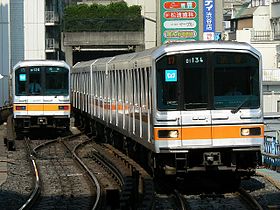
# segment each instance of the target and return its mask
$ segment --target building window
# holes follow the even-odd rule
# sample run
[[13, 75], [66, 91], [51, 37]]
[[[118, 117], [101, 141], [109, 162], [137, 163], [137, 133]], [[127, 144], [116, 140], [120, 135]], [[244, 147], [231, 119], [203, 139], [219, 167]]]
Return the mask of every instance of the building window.
[[277, 112], [280, 112], [280, 101], [277, 101]]
[[276, 57], [276, 61], [277, 63], [276, 64], [277, 68], [280, 68], [280, 52], [277, 52]]

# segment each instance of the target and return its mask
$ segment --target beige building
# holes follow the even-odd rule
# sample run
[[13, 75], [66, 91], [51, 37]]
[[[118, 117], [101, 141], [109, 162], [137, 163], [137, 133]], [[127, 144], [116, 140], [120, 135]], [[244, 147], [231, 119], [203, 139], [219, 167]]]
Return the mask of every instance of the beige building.
[[256, 48], [261, 52], [263, 60], [263, 89], [264, 111], [268, 114], [272, 112], [280, 112], [280, 12], [280, 0], [272, 0], [270, 1], [264, 1], [260, 5], [260, 1], [252, 1], [237, 10], [232, 14], [231, 25], [231, 31], [227, 34], [229, 40], [234, 40], [247, 42]]

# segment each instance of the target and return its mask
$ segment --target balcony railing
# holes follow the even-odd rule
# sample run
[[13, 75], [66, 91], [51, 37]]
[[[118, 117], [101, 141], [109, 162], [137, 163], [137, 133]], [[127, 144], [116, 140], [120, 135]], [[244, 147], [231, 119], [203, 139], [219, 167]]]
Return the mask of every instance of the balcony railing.
[[252, 30], [251, 33], [251, 41], [265, 41], [280, 40], [280, 31], [258, 31]]
[[46, 41], [46, 50], [54, 50], [59, 48], [59, 44], [58, 41], [57, 41], [53, 38], [47, 38]]
[[45, 11], [45, 22], [48, 23], [54, 24], [55, 23], [59, 23], [59, 18], [58, 14], [53, 11]]
[[263, 72], [263, 81], [267, 81], [271, 82], [280, 81], [280, 69], [274, 69], [270, 70], [272, 69], [267, 70], [269, 69], [264, 69]]

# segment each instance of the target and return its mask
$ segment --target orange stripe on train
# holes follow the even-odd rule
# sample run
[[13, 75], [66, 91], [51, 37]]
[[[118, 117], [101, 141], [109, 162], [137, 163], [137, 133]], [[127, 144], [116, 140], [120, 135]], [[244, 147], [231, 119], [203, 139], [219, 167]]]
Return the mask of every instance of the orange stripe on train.
[[[263, 125], [257, 124], [259, 125], [251, 125], [233, 126], [213, 126], [212, 131], [212, 135], [214, 139], [229, 138], [257, 138], [264, 137], [264, 125]], [[247, 136], [242, 136], [241, 133], [241, 128], [255, 128], [257, 127], [261, 129], [261, 134], [256, 136], [251, 136], [253, 135]]]
[[[154, 128], [154, 135], [155, 135], [154, 139], [157, 140], [184, 140], [215, 139], [236, 138], [263, 138], [264, 136], [264, 126], [260, 124], [256, 124], [258, 125], [233, 125], [227, 126], [229, 125], [210, 126], [192, 127], [194, 126], [188, 127], [184, 127], [181, 129], [180, 127], [166, 128], [168, 127], [160, 128]], [[178, 130], [179, 134], [178, 138], [159, 138], [158, 135], [158, 131], [161, 130]], [[261, 129], [261, 134], [256, 136], [242, 136], [241, 133], [241, 128], [255, 128], [257, 127]]]
[[[18, 112], [19, 111], [69, 111], [71, 110], [71, 105], [69, 104], [14, 104], [13, 109]], [[16, 107], [22, 107], [24, 106], [26, 107], [25, 110], [22, 109], [18, 110], [17, 109]], [[64, 110], [63, 109], [59, 109], [59, 106], [63, 106], [68, 108]]]

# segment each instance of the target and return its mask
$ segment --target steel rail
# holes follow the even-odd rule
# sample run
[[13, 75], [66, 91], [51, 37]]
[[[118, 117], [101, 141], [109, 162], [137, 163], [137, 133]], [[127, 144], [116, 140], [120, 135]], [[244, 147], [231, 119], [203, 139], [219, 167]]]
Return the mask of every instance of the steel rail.
[[187, 210], [186, 205], [185, 207], [185, 202], [183, 200], [182, 195], [177, 191], [179, 190], [174, 190], [174, 194], [176, 199], [177, 199], [180, 206], [180, 209], [183, 210]]
[[263, 209], [257, 201], [248, 193], [244, 189], [240, 187], [237, 192], [239, 193], [240, 197], [242, 197], [242, 199], [246, 201], [246, 202], [250, 207], [251, 209], [258, 210], [263, 210]]
[[35, 186], [32, 192], [27, 201], [23, 204], [19, 210], [21, 210], [30, 209], [34, 204], [40, 195], [41, 190], [40, 190], [41, 188], [39, 175], [38, 168], [36, 164], [35, 157], [32, 155], [30, 146], [27, 141], [29, 141], [30, 140], [25, 138], [25, 140], [24, 138], [26, 146], [28, 149], [30, 154], [29, 156], [31, 160], [33, 167], [36, 180], [35, 182]]
[[81, 133], [75, 134], [69, 136], [63, 137], [59, 137], [53, 140], [50, 140], [43, 143], [33, 148], [33, 154], [37, 154], [37, 150], [38, 150], [42, 147], [43, 147], [49, 144], [56, 143], [60, 141], [69, 140], [69, 139], [77, 137], [83, 134], [82, 131]]
[[76, 151], [76, 149], [87, 142], [91, 141], [89, 140], [88, 140], [79, 144], [75, 146], [73, 150], [70, 149], [65, 142], [61, 140], [60, 143], [64, 145], [72, 154], [72, 155], [78, 163], [86, 172], [89, 176], [91, 180], [92, 180], [96, 187], [96, 199], [94, 204], [92, 208], [94, 210], [96, 209], [100, 209], [101, 193], [101, 187], [97, 178], [86, 165], [78, 156], [75, 151]]

